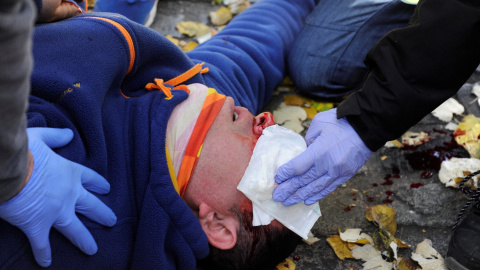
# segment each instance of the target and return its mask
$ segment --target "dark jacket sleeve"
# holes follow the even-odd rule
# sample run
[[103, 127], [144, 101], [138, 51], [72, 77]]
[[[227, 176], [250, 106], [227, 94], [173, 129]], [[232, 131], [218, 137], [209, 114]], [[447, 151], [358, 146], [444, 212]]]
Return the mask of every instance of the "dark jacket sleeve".
[[29, 77], [32, 67], [31, 44], [31, 37], [35, 15], [35, 5], [29, 0], [8, 0], [0, 2], [0, 116], [0, 204], [13, 196], [24, 180], [26, 174], [28, 162], [28, 148], [26, 130], [26, 120], [25, 115], [30, 87]]
[[407, 27], [394, 30], [386, 34], [369, 52], [366, 59], [366, 64], [371, 70], [367, 76], [361, 89], [350, 96], [339, 105], [337, 111], [337, 118], [346, 117], [365, 143], [371, 150], [376, 151], [388, 141], [399, 137], [412, 126], [458, 91], [471, 75], [480, 62], [480, 1], [466, 0], [424, 0], [419, 3], [411, 20]]

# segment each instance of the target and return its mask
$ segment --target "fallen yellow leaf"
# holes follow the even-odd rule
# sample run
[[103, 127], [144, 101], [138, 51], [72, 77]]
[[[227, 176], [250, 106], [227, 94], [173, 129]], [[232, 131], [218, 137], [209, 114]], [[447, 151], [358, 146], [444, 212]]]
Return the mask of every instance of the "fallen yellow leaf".
[[186, 45], [181, 47], [181, 49], [183, 52], [187, 52], [193, 50], [197, 45], [198, 47], [198, 43], [194, 42], [195, 41], [191, 41], [186, 44]]
[[206, 34], [210, 32], [210, 28], [206, 25], [200, 22], [188, 21], [183, 21], [185, 22], [181, 22], [176, 25], [177, 30], [182, 34], [186, 35], [190, 37], [197, 36], [201, 36]]
[[228, 5], [228, 6], [232, 14], [236, 14], [235, 15], [240, 13], [247, 9], [247, 8], [251, 6], [250, 2], [247, 0], [238, 0]]
[[334, 106], [334, 104], [330, 102], [315, 102], [315, 100], [312, 104], [315, 109], [319, 112], [326, 111], [332, 109]]
[[386, 147], [391, 148], [401, 148], [405, 146], [398, 140], [391, 140], [393, 141], [388, 141], [385, 145]]
[[335, 235], [328, 238], [327, 237], [327, 242], [328, 242], [339, 259], [343, 260], [346, 258], [353, 258], [352, 253], [349, 247], [354, 246], [350, 243], [346, 242], [341, 239], [339, 235]]
[[293, 94], [289, 94], [291, 95], [285, 95], [284, 98], [284, 102], [286, 105], [297, 106], [304, 106], [305, 104], [309, 104], [310, 106], [311, 102], [307, 99], [306, 98]]
[[177, 46], [179, 46], [179, 40], [175, 38], [170, 35], [166, 35], [165, 37]]
[[480, 146], [479, 142], [480, 130], [480, 118], [475, 117], [475, 116], [470, 114], [464, 117], [457, 127], [454, 133], [454, 137], [456, 142], [464, 147], [469, 153], [472, 158], [480, 158]]
[[277, 270], [295, 270], [296, 266], [292, 259], [286, 258], [283, 262], [279, 263], [276, 267]]
[[307, 119], [313, 119], [317, 113], [318, 112], [314, 109], [316, 108], [311, 107], [307, 108], [306, 107], [302, 107], [305, 111], [307, 114]]
[[232, 18], [233, 17], [232, 14], [229, 9], [223, 6], [217, 10], [217, 11], [209, 13], [211, 23], [214, 25], [224, 25], [228, 23]]
[[398, 248], [409, 248], [412, 247], [398, 238], [396, 238], [395, 237], [394, 242], [397, 244]]
[[395, 235], [397, 229], [396, 218], [395, 220], [396, 211], [392, 208], [386, 205], [374, 205], [376, 206], [367, 207], [366, 212], [366, 216], [367, 220], [371, 221], [377, 224], [380, 228], [385, 230], [393, 236]]

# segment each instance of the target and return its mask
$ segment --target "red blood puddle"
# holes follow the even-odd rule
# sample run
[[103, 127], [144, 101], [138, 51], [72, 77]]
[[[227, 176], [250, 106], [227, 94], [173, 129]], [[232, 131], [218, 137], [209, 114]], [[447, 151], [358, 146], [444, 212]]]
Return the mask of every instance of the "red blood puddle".
[[[450, 142], [446, 142], [441, 146], [437, 146], [432, 149], [429, 149], [406, 154], [405, 156], [409, 163], [412, 168], [416, 170], [431, 170], [435, 172], [438, 172], [443, 161], [451, 159], [453, 157], [463, 157], [465, 153], [462, 153], [463, 148], [457, 144], [454, 138], [455, 134], [450, 137], [452, 137]], [[405, 146], [402, 150], [416, 150], [417, 147], [409, 148], [405, 149]]]
[[351, 208], [347, 206], [344, 210], [346, 212], [350, 212], [351, 210]]
[[298, 255], [295, 255], [293, 258], [293, 261], [298, 261], [302, 258]]

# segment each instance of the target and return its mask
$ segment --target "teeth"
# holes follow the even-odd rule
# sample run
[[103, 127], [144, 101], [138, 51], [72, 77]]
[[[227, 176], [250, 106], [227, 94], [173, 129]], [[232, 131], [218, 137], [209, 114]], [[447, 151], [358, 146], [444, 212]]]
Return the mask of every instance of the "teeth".
[[233, 121], [237, 120], [238, 118], [238, 113], [234, 112], [233, 115]]

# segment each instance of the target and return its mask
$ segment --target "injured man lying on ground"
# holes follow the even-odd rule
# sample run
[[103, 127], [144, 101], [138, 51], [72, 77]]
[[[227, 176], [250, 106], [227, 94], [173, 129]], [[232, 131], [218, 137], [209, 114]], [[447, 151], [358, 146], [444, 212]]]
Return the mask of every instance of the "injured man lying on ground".
[[[251, 112], [259, 112], [284, 76], [286, 55], [306, 16], [314, 7], [314, 0], [262, 0], [236, 17], [226, 28], [186, 55], [162, 35], [118, 15], [89, 13], [58, 22], [36, 26], [33, 41], [34, 67], [31, 78], [32, 89], [27, 117], [29, 128], [70, 128], [75, 134], [69, 145], [54, 150], [63, 157], [91, 168], [107, 179], [111, 186], [109, 194], [97, 196], [117, 215], [117, 224], [110, 228], [78, 215], [98, 244], [98, 252], [93, 256], [86, 255], [55, 230], [51, 230], [52, 269], [196, 269], [198, 261], [207, 269], [269, 269], [288, 256], [301, 238], [276, 220], [265, 226], [252, 226], [252, 203], [237, 187], [248, 165], [256, 143], [263, 130], [274, 123], [270, 113], [253, 116]], [[22, 231], [0, 220], [0, 265], [7, 268], [24, 269], [38, 268], [27, 240]]]

